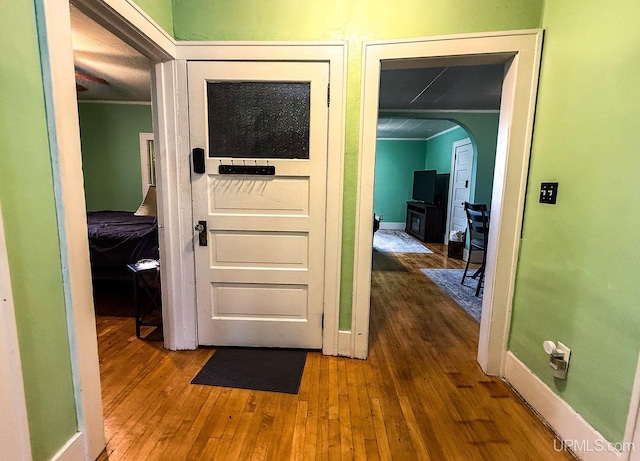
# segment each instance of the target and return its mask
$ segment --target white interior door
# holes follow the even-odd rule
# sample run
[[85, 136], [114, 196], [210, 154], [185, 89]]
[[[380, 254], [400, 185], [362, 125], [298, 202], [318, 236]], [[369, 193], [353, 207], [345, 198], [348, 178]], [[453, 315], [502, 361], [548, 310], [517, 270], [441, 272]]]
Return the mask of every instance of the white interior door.
[[[199, 345], [322, 348], [322, 334], [327, 161], [328, 89], [329, 64], [320, 62], [235, 62], [210, 61], [188, 63], [190, 147], [204, 149], [204, 174], [192, 173], [193, 215], [196, 222], [203, 221], [205, 225], [206, 247], [195, 233], [197, 307]], [[221, 174], [221, 165], [253, 168], [266, 166], [275, 168], [275, 174]]]
[[[471, 142], [468, 138], [453, 144], [453, 157], [451, 179], [451, 190], [449, 195], [448, 226], [448, 231], [459, 230], [466, 230], [467, 226], [466, 215], [463, 204], [469, 200], [473, 163], [473, 147]], [[446, 237], [448, 238], [448, 232]]]

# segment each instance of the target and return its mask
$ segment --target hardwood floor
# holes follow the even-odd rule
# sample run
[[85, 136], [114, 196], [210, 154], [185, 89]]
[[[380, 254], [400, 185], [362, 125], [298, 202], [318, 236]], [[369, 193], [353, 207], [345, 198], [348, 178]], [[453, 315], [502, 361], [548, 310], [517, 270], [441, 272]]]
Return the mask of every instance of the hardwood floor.
[[107, 447], [100, 460], [322, 460], [573, 460], [568, 453], [554, 451], [554, 436], [502, 381], [484, 375], [475, 361], [479, 325], [423, 274], [419, 268], [461, 268], [461, 261], [446, 259], [444, 245], [429, 245], [435, 254], [374, 254], [372, 281], [370, 357], [366, 361], [326, 356], [310, 351], [298, 395], [192, 385], [190, 381], [214, 351], [205, 347], [195, 351], [165, 351], [158, 339], [137, 340], [132, 317], [98, 316], [97, 322]]

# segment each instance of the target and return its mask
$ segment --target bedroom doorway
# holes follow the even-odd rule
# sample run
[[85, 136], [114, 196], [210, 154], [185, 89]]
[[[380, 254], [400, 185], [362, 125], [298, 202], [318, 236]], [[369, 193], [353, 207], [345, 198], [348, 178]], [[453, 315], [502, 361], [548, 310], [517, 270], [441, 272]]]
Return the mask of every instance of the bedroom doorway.
[[430, 60], [431, 65], [472, 65], [494, 63], [504, 65], [503, 95], [501, 104], [496, 157], [496, 174], [492, 194], [492, 224], [489, 235], [489, 249], [478, 353], [478, 361], [486, 374], [501, 375], [510, 319], [509, 308], [512, 296], [527, 173], [542, 39], [542, 31], [514, 31], [500, 33], [474, 34], [365, 44], [361, 129], [360, 161], [356, 229], [356, 258], [354, 270], [354, 295], [352, 322], [354, 356], [366, 357], [368, 349], [368, 331], [370, 308], [371, 227], [364, 218], [371, 214], [373, 201], [372, 183], [379, 100], [380, 71], [384, 62], [401, 62], [406, 65], [412, 61]]
[[155, 162], [153, 144], [153, 108], [151, 104], [151, 60], [71, 4], [70, 15], [82, 156], [82, 168], [87, 215], [90, 257], [95, 308], [98, 324], [109, 319], [124, 321], [120, 327], [142, 339], [162, 340], [162, 318], [157, 298], [160, 288], [158, 269], [133, 272], [133, 268], [142, 260], [159, 260], [159, 249], [155, 184]]
[[[61, 240], [61, 254], [67, 315], [71, 362], [74, 379], [79, 386], [75, 395], [78, 424], [78, 431], [69, 450], [84, 450], [92, 459], [96, 459], [105, 446], [98, 354], [87, 238], [85, 195], [79, 134], [77, 87], [75, 83], [70, 17], [70, 4], [68, 0], [43, 0], [38, 13], [38, 29], [47, 52], [41, 54], [49, 129], [59, 235]], [[122, 5], [110, 6], [99, 0], [73, 0], [73, 4], [102, 25], [126, 40], [153, 62], [162, 62], [174, 59], [175, 45], [172, 39], [139, 11]]]

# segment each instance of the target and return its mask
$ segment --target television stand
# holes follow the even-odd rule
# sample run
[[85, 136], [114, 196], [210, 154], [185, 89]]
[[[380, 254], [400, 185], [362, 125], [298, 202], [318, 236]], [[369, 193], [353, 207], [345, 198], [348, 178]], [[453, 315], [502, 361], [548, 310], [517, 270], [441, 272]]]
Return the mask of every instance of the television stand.
[[440, 206], [414, 201], [408, 201], [407, 206], [406, 223], [405, 232], [423, 242], [434, 243], [443, 243], [444, 229], [444, 209]]

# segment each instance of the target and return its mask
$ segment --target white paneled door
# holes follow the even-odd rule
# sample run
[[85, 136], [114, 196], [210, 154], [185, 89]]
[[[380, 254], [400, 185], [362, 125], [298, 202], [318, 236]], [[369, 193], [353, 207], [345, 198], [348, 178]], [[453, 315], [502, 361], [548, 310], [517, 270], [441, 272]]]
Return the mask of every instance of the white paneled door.
[[466, 213], [464, 209], [464, 202], [469, 201], [473, 164], [473, 147], [470, 139], [467, 139], [454, 143], [453, 161], [451, 178], [452, 184], [448, 215], [450, 220], [449, 230], [467, 230], [467, 224]]
[[328, 81], [330, 64], [321, 62], [239, 62], [205, 61], [188, 63], [190, 141], [192, 149], [204, 149], [204, 173], [192, 172], [192, 184], [194, 227], [201, 222], [202, 226], [194, 232], [199, 345], [311, 348], [322, 348], [325, 223], [327, 180]]

